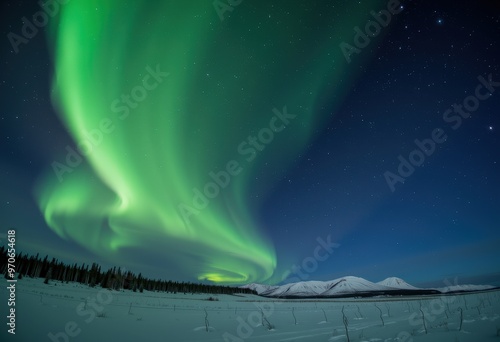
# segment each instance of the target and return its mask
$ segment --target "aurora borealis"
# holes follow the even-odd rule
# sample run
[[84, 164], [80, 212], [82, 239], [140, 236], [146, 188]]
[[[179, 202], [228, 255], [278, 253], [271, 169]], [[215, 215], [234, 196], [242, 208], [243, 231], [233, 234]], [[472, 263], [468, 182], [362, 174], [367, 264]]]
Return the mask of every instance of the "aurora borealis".
[[[254, 187], [265, 186], [276, 177], [272, 174], [256, 184], [252, 179], [261, 163], [270, 163], [277, 168], [284, 168], [289, 160], [303, 149], [321, 118], [315, 109], [321, 100], [318, 94], [327, 81], [334, 84], [349, 71], [344, 60], [332, 61], [332, 54], [338, 57], [338, 40], [325, 39], [330, 35], [341, 37], [360, 19], [356, 12], [341, 25], [335, 25], [323, 34], [314, 59], [288, 58], [299, 53], [300, 40], [309, 41], [308, 34], [298, 28], [293, 42], [288, 42], [290, 32], [242, 33], [245, 28], [241, 23], [213, 29], [213, 5], [136, 2], [126, 7], [119, 1], [74, 1], [63, 7], [55, 34], [54, 101], [60, 109], [61, 118], [70, 131], [81, 154], [87, 154], [88, 167], [76, 167], [70, 170], [60, 165], [52, 164], [60, 182], [50, 172], [37, 189], [41, 209], [50, 227], [61, 237], [74, 240], [99, 254], [119, 253], [120, 248], [148, 245], [156, 252], [170, 251], [187, 270], [201, 280], [235, 283], [270, 280], [276, 270], [277, 259], [273, 244], [254, 220], [249, 196]], [[219, 172], [231, 160], [236, 160], [240, 171], [201, 213], [192, 201], [208, 181], [210, 172]], [[256, 141], [254, 149], [239, 142], [260, 131], [273, 116], [272, 105], [300, 112], [298, 122], [287, 126], [282, 136], [257, 136], [259, 141], [269, 143], [265, 148]], [[304, 70], [293, 75], [293, 82], [284, 89], [276, 89], [285, 66]], [[156, 83], [149, 90], [133, 92], [148, 72], [155, 68]], [[262, 51], [260, 35], [271, 35], [275, 45]], [[237, 48], [236, 36], [249, 41], [245, 47]], [[146, 10], [150, 16], [146, 22], [137, 19], [138, 14]], [[279, 65], [268, 61], [282, 55]], [[103, 118], [107, 129], [105, 133], [100, 130]], [[339, 86], [333, 86], [335, 92], [343, 93]], [[248, 149], [249, 157], [241, 160]]]
[[[79, 255], [132, 268], [147, 267], [147, 272], [167, 278], [233, 284], [254, 282], [279, 283], [291, 275], [295, 266], [312, 254], [317, 240], [331, 235], [340, 247], [310, 278], [333, 278], [344, 274], [370, 277], [377, 273], [402, 277], [414, 259], [419, 276], [404, 278], [411, 282], [432, 280], [461, 271], [454, 256], [482, 249], [485, 256], [469, 259], [467, 275], [473, 275], [478, 263], [486, 265], [481, 273], [492, 273], [499, 254], [489, 245], [500, 238], [495, 231], [499, 218], [493, 204], [498, 198], [498, 165], [491, 146], [498, 146], [495, 110], [500, 97], [496, 92], [481, 108], [438, 152], [392, 193], [384, 182], [383, 172], [397, 168], [398, 155], [410, 152], [414, 139], [422, 139], [441, 123], [439, 115], [474, 86], [478, 75], [497, 75], [498, 47], [485, 37], [461, 45], [473, 25], [458, 27], [466, 11], [447, 12], [444, 5], [403, 4], [395, 1], [326, 2], [242, 1], [221, 17], [212, 1], [186, 2], [160, 1], [72, 0], [60, 5], [58, 16], [51, 18], [42, 36], [19, 48], [19, 58], [26, 63], [34, 46], [44, 45], [44, 78], [34, 81], [46, 94], [41, 106], [31, 104], [27, 111], [39, 113], [32, 123], [44, 133], [30, 134], [30, 146], [4, 144], [6, 177], [20, 179], [5, 186], [5, 202], [14, 203], [15, 185], [22, 182], [30, 213], [25, 225], [35, 233], [27, 248], [35, 250], [37, 245], [76, 259]], [[360, 49], [345, 59], [345, 43], [356, 46], [355, 34], [381, 11], [397, 4], [398, 12]], [[429, 271], [426, 266], [431, 255], [445, 254], [448, 265]], [[6, 127], [19, 136], [30, 123], [19, 129], [13, 115]], [[22, 205], [7, 215], [7, 224], [16, 224]], [[26, 175], [16, 170], [31, 160], [37, 165]], [[480, 62], [474, 61], [475, 51], [484, 51], [484, 46], [491, 46]], [[465, 184], [463, 173], [476, 180]], [[12, 148], [23, 158], [7, 153]]]

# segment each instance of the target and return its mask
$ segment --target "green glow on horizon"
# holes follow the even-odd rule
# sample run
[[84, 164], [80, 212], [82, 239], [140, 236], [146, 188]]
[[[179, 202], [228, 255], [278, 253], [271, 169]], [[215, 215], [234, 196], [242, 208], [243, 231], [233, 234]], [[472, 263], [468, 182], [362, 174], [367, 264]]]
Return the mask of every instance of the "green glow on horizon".
[[[260, 227], [254, 211], [258, 204], [253, 193], [264, 193], [298, 154], [305, 149], [312, 136], [325, 119], [317, 114], [324, 101], [325, 87], [334, 89], [336, 96], [328, 105], [338, 105], [350, 84], [345, 78], [349, 69], [338, 48], [339, 42], [352, 39], [354, 26], [362, 24], [370, 10], [378, 8], [379, 0], [348, 9], [341, 23], [335, 23], [311, 44], [311, 37], [290, 17], [288, 29], [274, 31], [267, 25], [260, 31], [247, 26], [261, 21], [259, 15], [242, 4], [224, 22], [220, 22], [211, 2], [163, 2], [133, 1], [124, 6], [122, 1], [73, 0], [61, 6], [61, 14], [53, 33], [55, 53], [54, 101], [64, 122], [76, 144], [89, 138], [86, 133], [99, 127], [103, 119], [108, 118], [114, 127], [86, 157], [86, 162], [76, 167], [59, 182], [53, 172], [43, 175], [36, 189], [37, 199], [49, 227], [62, 238], [74, 241], [97, 254], [116, 260], [126, 260], [128, 249], [143, 249], [179, 266], [189, 277], [221, 283], [275, 282], [280, 280], [278, 260], [273, 243]], [[234, 159], [240, 163], [242, 170], [200, 214], [191, 216], [192, 224], [187, 227], [178, 210], [179, 203], [192, 204], [193, 188], [201, 189], [210, 179], [208, 173], [223, 170], [227, 162]], [[250, 163], [237, 152], [238, 144], [268, 125], [274, 107], [280, 110], [285, 106], [298, 117], [282, 132], [276, 133], [273, 141]], [[157, 67], [170, 74], [123, 118], [110, 107], [114, 101], [141, 84], [148, 67]], [[277, 171], [271, 175], [260, 175], [259, 171], [264, 163], [273, 165]], [[272, 33], [275, 44], [269, 47], [261, 48]], [[291, 8], [292, 17], [307, 15]], [[65, 159], [58, 155], [57, 162]]]

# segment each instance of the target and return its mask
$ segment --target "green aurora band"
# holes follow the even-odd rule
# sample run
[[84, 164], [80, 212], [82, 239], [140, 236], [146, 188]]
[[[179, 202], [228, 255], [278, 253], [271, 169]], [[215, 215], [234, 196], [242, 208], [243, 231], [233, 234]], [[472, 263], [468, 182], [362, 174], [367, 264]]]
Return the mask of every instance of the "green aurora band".
[[[61, 6], [61, 13], [50, 34], [54, 49], [55, 71], [53, 86], [53, 101], [76, 146], [89, 139], [88, 133], [99, 128], [104, 119], [113, 130], [103, 135], [86, 155], [83, 164], [74, 167], [59, 181], [52, 169], [42, 176], [35, 190], [36, 197], [49, 227], [62, 238], [76, 242], [96, 254], [113, 261], [161, 260], [169, 274], [228, 284], [280, 281], [286, 274], [287, 262], [278, 260], [273, 242], [260, 228], [257, 214], [266, 197], [292, 162], [307, 146], [329, 116], [321, 113], [339, 106], [368, 51], [352, 56], [358, 60], [348, 65], [339, 48], [342, 40], [352, 44], [355, 26], [365, 27], [371, 10], [385, 7], [381, 1], [358, 2], [327, 11], [320, 17], [305, 9], [308, 5], [281, 3], [279, 11], [266, 2], [256, 9], [250, 1], [245, 1], [220, 21], [211, 1], [131, 1], [124, 5], [122, 1], [73, 0]], [[230, 183], [198, 213], [189, 216], [190, 224], [186, 223], [179, 210], [180, 202], [193, 207], [193, 188], [202, 189], [211, 179], [208, 173], [224, 170], [230, 160], [237, 160], [242, 171], [230, 179]], [[249, 162], [238, 151], [239, 144], [269, 125], [275, 107], [281, 112], [284, 106], [297, 117]], [[111, 106], [125, 94], [130, 95], [133, 88], [142, 85], [148, 67], [170, 73], [126, 114]], [[64, 163], [66, 151], [62, 148], [55, 161]]]

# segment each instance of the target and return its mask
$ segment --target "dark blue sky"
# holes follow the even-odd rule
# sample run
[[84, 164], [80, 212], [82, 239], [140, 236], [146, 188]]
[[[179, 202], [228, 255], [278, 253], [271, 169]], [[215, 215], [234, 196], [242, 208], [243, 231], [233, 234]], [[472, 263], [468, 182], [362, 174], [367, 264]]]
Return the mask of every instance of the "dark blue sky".
[[[499, 131], [500, 86], [496, 86], [487, 99], [478, 101], [479, 107], [454, 130], [457, 113], [449, 114], [447, 123], [443, 117], [453, 104], [463, 104], [480, 83], [479, 76], [500, 82], [500, 6], [490, 1], [459, 2], [445, 1], [433, 2], [413, 1], [404, 4], [404, 10], [394, 18], [387, 30], [359, 55], [352, 55], [352, 65], [359, 64], [359, 74], [341, 107], [333, 112], [328, 103], [318, 109], [330, 118], [325, 126], [317, 129], [314, 139], [286, 172], [257, 210], [259, 222], [275, 244], [279, 260], [295, 260], [296, 265], [314, 254], [318, 238], [326, 239], [328, 235], [340, 246], [309, 275], [309, 279], [331, 279], [345, 275], [356, 275], [376, 282], [390, 276], [398, 276], [414, 284], [444, 284], [445, 279], [457, 276], [459, 282], [488, 282], [500, 285], [500, 186]], [[2, 230], [17, 226], [19, 233], [19, 248], [25, 251], [46, 253], [69, 261], [110, 263], [96, 257], [79, 245], [61, 239], [47, 227], [33, 199], [34, 182], [51, 161], [54, 153], [71, 141], [50, 103], [50, 81], [53, 67], [44, 34], [40, 32], [20, 54], [14, 54], [6, 37], [2, 41], [0, 139], [0, 171], [1, 175], [0, 216]], [[384, 175], [387, 171], [397, 175], [400, 155], [408, 160], [410, 152], [418, 148], [414, 141], [429, 139], [436, 128], [443, 130], [447, 137], [403, 183], [395, 183], [395, 191], [391, 191]], [[35, 10], [34, 4], [2, 4], [2, 30], [4, 37], [18, 26], [20, 17]], [[314, 9], [321, 10], [321, 0]], [[141, 265], [126, 265], [132, 269]], [[262, 168], [261, 173], [273, 171]]]
[[[500, 258], [499, 202], [500, 198], [499, 121], [500, 91], [496, 90], [488, 100], [481, 101], [478, 109], [456, 129], [443, 120], [443, 114], [455, 103], [462, 104], [466, 96], [473, 95], [478, 82], [477, 77], [492, 74], [495, 81], [500, 80], [499, 64], [500, 48], [498, 39], [500, 28], [498, 7], [485, 2], [463, 3], [414, 1], [407, 4], [388, 34], [374, 49], [373, 58], [363, 69], [362, 74], [341, 108], [323, 131], [318, 131], [317, 139], [279, 186], [263, 208], [263, 221], [275, 234], [278, 245], [285, 251], [293, 243], [304, 257], [311, 256], [316, 245], [316, 236], [325, 237], [329, 234], [341, 245], [327, 261], [321, 262], [312, 278], [330, 279], [348, 274], [379, 280], [389, 276], [399, 276], [413, 283], [434, 281], [443, 284], [444, 278], [458, 276], [466, 280], [468, 276], [491, 274], [498, 285]], [[399, 154], [406, 158], [416, 147], [414, 140], [429, 139], [435, 128], [441, 128], [448, 137], [403, 184], [397, 183], [393, 193], [383, 177], [386, 171], [397, 173]], [[271, 227], [283, 227], [278, 231]]]

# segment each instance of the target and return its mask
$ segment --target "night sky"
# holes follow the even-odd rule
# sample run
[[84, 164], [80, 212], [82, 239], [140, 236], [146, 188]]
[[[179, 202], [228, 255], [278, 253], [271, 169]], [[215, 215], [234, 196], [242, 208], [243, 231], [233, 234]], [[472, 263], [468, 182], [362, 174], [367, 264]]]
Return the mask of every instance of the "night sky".
[[[456, 283], [487, 283], [500, 285], [500, 138], [500, 6], [492, 1], [455, 2], [451, 1], [232, 1], [233, 7], [225, 1], [105, 1], [72, 0], [46, 9], [54, 15], [34, 15], [42, 9], [36, 2], [12, 1], [2, 2], [2, 49], [0, 133], [1, 233], [15, 228], [18, 251], [46, 254], [68, 262], [97, 262], [105, 266], [119, 266], [152, 277], [176, 280], [240, 284], [251, 282], [276, 283], [303, 280], [326, 280], [353, 274], [375, 282], [394, 275], [416, 285]], [[27, 21], [39, 20], [35, 31], [22, 30]], [[362, 36], [368, 27], [373, 36]]]

